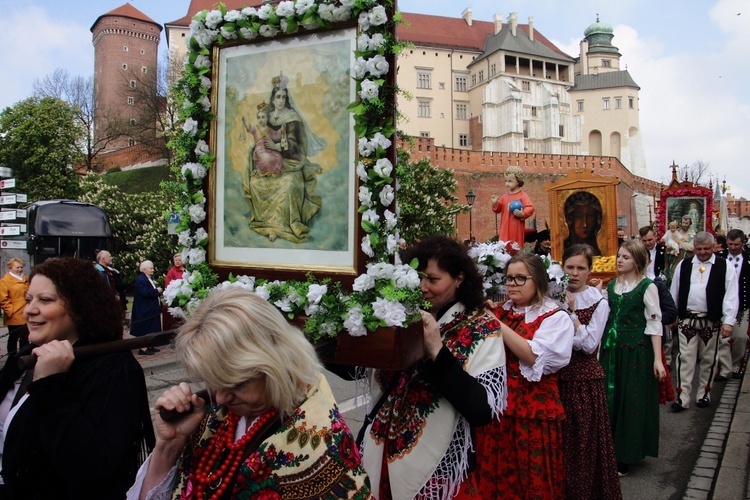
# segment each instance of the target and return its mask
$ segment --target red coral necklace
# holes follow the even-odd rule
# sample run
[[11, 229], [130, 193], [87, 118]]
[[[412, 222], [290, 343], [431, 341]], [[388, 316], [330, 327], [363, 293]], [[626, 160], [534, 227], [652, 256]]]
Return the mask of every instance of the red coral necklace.
[[[194, 470], [190, 474], [195, 486], [194, 498], [203, 498], [207, 488], [216, 491], [209, 498], [215, 500], [221, 498], [231, 483], [245, 454], [245, 450], [248, 444], [277, 415], [276, 409], [271, 409], [256, 419], [243, 436], [235, 444], [234, 439], [238, 423], [241, 417], [230, 410], [226, 418], [212, 438]], [[221, 465], [214, 471], [215, 466], [221, 460]], [[227, 452], [226, 456], [222, 457]]]

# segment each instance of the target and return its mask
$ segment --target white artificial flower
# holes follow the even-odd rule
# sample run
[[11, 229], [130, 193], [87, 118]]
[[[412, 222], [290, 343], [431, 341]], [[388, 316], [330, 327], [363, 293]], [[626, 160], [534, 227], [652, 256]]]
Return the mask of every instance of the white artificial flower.
[[196, 224], [200, 224], [205, 219], [206, 215], [204, 208], [200, 205], [191, 205], [189, 208], [189, 215], [192, 222]]
[[216, 40], [218, 36], [218, 30], [206, 29], [196, 33], [195, 39], [198, 43], [200, 47], [205, 48], [209, 48]]
[[547, 269], [547, 273], [550, 280], [555, 282], [560, 283], [565, 274], [565, 273], [559, 263], [554, 260]]
[[349, 20], [351, 17], [351, 9], [345, 6], [341, 6], [334, 9], [332, 13], [332, 17], [334, 22], [343, 22]]
[[224, 17], [224, 20], [229, 23], [233, 23], [241, 19], [242, 15], [240, 11], [236, 10], [229, 10]]
[[248, 17], [248, 18], [257, 15], [257, 11], [258, 10], [253, 7], [246, 7], [242, 9], [242, 14]]
[[372, 141], [376, 146], [384, 149], [388, 149], [391, 146], [392, 142], [380, 132], [377, 132], [373, 137]]
[[187, 316], [181, 307], [169, 307], [167, 310], [170, 315], [174, 318], [181, 320], [187, 320]]
[[358, 194], [358, 197], [361, 205], [368, 207], [373, 207], [372, 194], [370, 190], [367, 186], [360, 186]]
[[366, 182], [370, 179], [369, 178], [366, 165], [362, 162], [361, 161], [357, 163], [356, 170], [358, 176], [361, 181], [362, 182]]
[[377, 146], [365, 137], [361, 137], [358, 142], [359, 155], [363, 156], [368, 157], [375, 151]]
[[316, 0], [298, 0], [295, 5], [295, 9], [298, 15], [303, 16], [314, 4]]
[[309, 316], [319, 311], [320, 309], [320, 303], [325, 293], [327, 293], [327, 285], [311, 284], [308, 289], [308, 292], [306, 296], [307, 301], [307, 305], [305, 307], [305, 314]]
[[263, 4], [257, 12], [257, 16], [262, 20], [268, 20], [270, 16], [270, 15], [273, 11], [273, 6], [267, 3]]
[[204, 228], [201, 227], [196, 230], [195, 236], [195, 240], [196, 244], [201, 245], [202, 245], [208, 240], [209, 236], [207, 232]]
[[353, 291], [361, 293], [371, 289], [375, 287], [375, 278], [367, 274], [363, 274], [354, 279], [352, 287]]
[[368, 236], [364, 236], [362, 239], [361, 246], [362, 251], [368, 256], [370, 257], [374, 257], [374, 251], [373, 251], [370, 239], [368, 234]]
[[198, 130], [198, 122], [191, 118], [187, 118], [183, 126], [183, 131], [190, 136], [194, 136]]
[[190, 250], [188, 254], [188, 263], [191, 265], [199, 265], [205, 262], [206, 252], [203, 248], [198, 247]]
[[194, 19], [190, 22], [189, 26], [191, 38], [196, 33], [204, 30], [205, 29], [205, 25], [203, 21]]
[[406, 288], [410, 290], [414, 290], [421, 286], [421, 279], [418, 272], [410, 266], [404, 263], [403, 265], [397, 266], [394, 272], [393, 280], [398, 288]]
[[382, 76], [388, 73], [389, 69], [389, 64], [383, 55], [377, 55], [367, 61], [367, 69], [372, 75], [377, 76]]
[[301, 21], [301, 23], [300, 24], [306, 29], [310, 30], [318, 28], [318, 23], [314, 17]]
[[252, 40], [256, 38], [258, 36], [258, 32], [249, 28], [242, 27], [241, 29], [240, 27], [240, 33], [241, 37], [248, 40]]
[[190, 246], [192, 242], [192, 239], [190, 234], [190, 230], [186, 230], [179, 233], [178, 234], [178, 241], [179, 245], [186, 247]]
[[179, 291], [183, 283], [183, 279], [177, 279], [171, 281], [164, 291], [163, 296], [167, 305], [172, 304], [177, 297]]
[[387, 207], [390, 206], [394, 199], [394, 188], [390, 185], [384, 185], [379, 195], [379, 198], [382, 205]]
[[284, 0], [277, 5], [276, 14], [280, 17], [287, 18], [293, 16], [295, 12], [294, 2], [290, 0]]
[[374, 26], [378, 26], [383, 24], [387, 22], [387, 14], [384, 6], [378, 5], [372, 9], [368, 15], [368, 19], [370, 24]]
[[362, 215], [362, 220], [365, 221], [369, 222], [373, 224], [377, 222], [380, 218], [379, 214], [374, 210], [370, 209], [371, 210], [366, 210]]
[[353, 69], [351, 74], [353, 78], [358, 79], [364, 78], [367, 70], [367, 63], [365, 59], [360, 56], [355, 60]]
[[217, 28], [218, 24], [223, 21], [223, 16], [220, 10], [213, 10], [208, 12], [206, 16], [205, 23], [208, 28], [213, 30]]
[[209, 147], [207, 143], [202, 139], [198, 141], [194, 151], [195, 151], [196, 155], [200, 157], [207, 155], [209, 152]]
[[292, 305], [293, 301], [291, 296], [287, 294], [287, 296], [281, 299], [274, 302], [274, 305], [284, 312], [292, 312]]
[[398, 247], [398, 238], [393, 234], [389, 234], [387, 238], [387, 253], [389, 254], [393, 254], [396, 250]]
[[220, 30], [221, 35], [226, 39], [229, 40], [233, 40], [238, 38], [237, 32], [234, 30], [230, 30], [223, 26]]
[[367, 331], [364, 325], [364, 315], [361, 306], [357, 305], [348, 309], [343, 325], [352, 336], [362, 336], [366, 335]]
[[212, 84], [210, 78], [209, 78], [205, 76], [201, 76], [200, 79], [200, 85], [207, 90], [211, 90]]
[[380, 33], [375, 33], [370, 37], [369, 50], [377, 50], [385, 44], [385, 40], [384, 36]]
[[209, 68], [211, 65], [211, 61], [208, 56], [200, 54], [196, 58], [194, 65], [197, 68]]
[[386, 158], [380, 158], [374, 165], [373, 169], [379, 176], [384, 178], [386, 177], [390, 177], [391, 172], [392, 174], [393, 167], [392, 163]]
[[375, 82], [368, 79], [364, 79], [361, 84], [361, 90], [359, 94], [362, 99], [369, 100], [377, 99], [379, 95], [379, 85]]
[[370, 277], [371, 276], [376, 279], [380, 279], [389, 280], [393, 277], [394, 270], [394, 266], [392, 264], [385, 262], [378, 262], [376, 263], [370, 264], [366, 267], [368, 268], [367, 273]]
[[318, 13], [321, 18], [326, 21], [331, 22], [333, 21], [333, 11], [336, 7], [334, 5], [326, 4], [319, 4], [318, 9]]
[[354, 3], [354, 0], [340, 0], [341, 5], [346, 7], [349, 8], [353, 7]]
[[209, 98], [206, 96], [204, 96], [201, 101], [201, 105], [204, 111], [206, 112], [210, 111], [211, 107], [211, 103]]
[[262, 299], [267, 301], [270, 297], [270, 292], [267, 290], [265, 285], [261, 285], [255, 289], [255, 293], [262, 298]]
[[370, 22], [369, 17], [367, 12], [361, 12], [358, 19], [358, 24], [362, 32], [363, 31], [368, 31], [370, 27]]
[[374, 316], [382, 320], [386, 323], [386, 326], [401, 326], [406, 320], [406, 313], [404, 305], [397, 301], [392, 301], [379, 297], [372, 304]]
[[268, 25], [262, 25], [259, 30], [259, 34], [262, 36], [267, 37], [274, 37], [279, 31], [279, 29], [272, 27]]
[[389, 231], [393, 230], [396, 226], [398, 222], [397, 216], [387, 208], [384, 212], [384, 216], [386, 224], [386, 229]]
[[371, 39], [368, 35], [364, 34], [360, 34], [360, 35], [357, 39], [357, 51], [364, 52], [370, 50]]

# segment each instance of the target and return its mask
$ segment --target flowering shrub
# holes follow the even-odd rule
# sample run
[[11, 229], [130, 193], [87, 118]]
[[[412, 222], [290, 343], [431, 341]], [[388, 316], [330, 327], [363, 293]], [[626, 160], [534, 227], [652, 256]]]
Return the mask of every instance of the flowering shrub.
[[280, 33], [292, 34], [300, 31], [331, 27], [335, 23], [356, 19], [359, 26], [352, 73], [359, 99], [347, 107], [354, 117], [354, 130], [359, 138], [358, 146], [359, 158], [355, 166], [360, 182], [358, 194], [362, 228], [366, 234], [360, 243], [362, 250], [372, 259], [367, 273], [356, 279], [353, 293], [345, 293], [338, 284], [309, 278], [305, 281], [268, 282], [245, 276], [230, 279], [218, 286], [244, 286], [264, 296], [291, 318], [301, 314], [309, 316], [305, 331], [319, 335], [333, 335], [344, 327], [353, 335], [361, 335], [380, 326], [403, 326], [418, 319], [422, 299], [417, 273], [409, 266], [395, 266], [389, 263], [397, 249], [399, 234], [396, 214], [393, 169], [389, 154], [395, 130], [394, 85], [388, 84], [386, 77], [391, 70], [388, 59], [401, 48], [392, 35], [392, 23], [398, 22], [398, 15], [389, 19], [388, 8], [394, 7], [392, 0], [287, 0], [279, 3], [228, 11], [223, 4], [195, 15], [190, 25], [189, 51], [185, 66], [186, 74], [179, 84], [176, 100], [181, 106], [182, 127], [176, 130], [170, 143], [180, 168], [182, 182], [171, 185], [179, 200], [174, 209], [181, 213], [179, 244], [189, 271], [183, 279], [172, 282], [165, 292], [172, 314], [182, 316], [189, 313], [216, 283], [216, 277], [205, 263], [208, 235], [199, 227], [206, 218], [203, 179], [215, 159], [206, 141], [210, 123], [215, 117], [211, 110], [211, 48], [231, 41], [273, 37]]

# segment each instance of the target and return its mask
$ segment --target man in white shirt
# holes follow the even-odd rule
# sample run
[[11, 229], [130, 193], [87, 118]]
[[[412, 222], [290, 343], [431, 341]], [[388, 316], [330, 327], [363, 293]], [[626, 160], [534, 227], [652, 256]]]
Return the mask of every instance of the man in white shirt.
[[718, 254], [726, 258], [730, 266], [734, 268], [738, 278], [738, 295], [739, 309], [732, 333], [731, 339], [722, 339], [719, 346], [719, 366], [715, 381], [725, 381], [731, 374], [732, 378], [741, 379], [744, 371], [742, 367], [747, 345], [748, 319], [750, 304], [750, 254], [742, 250], [745, 239], [745, 233], [738, 229], [732, 229], [727, 234], [727, 250]]
[[689, 407], [692, 394], [692, 383], [697, 362], [700, 361], [699, 383], [696, 396], [698, 408], [710, 407], [710, 386], [717, 363], [717, 357], [719, 338], [731, 336], [739, 306], [738, 301], [737, 280], [734, 267], [728, 264], [726, 260], [713, 254], [714, 235], [701, 230], [693, 239], [694, 257], [690, 259], [684, 259], [676, 268], [671, 287], [671, 292], [678, 309], [678, 331], [680, 351], [677, 357], [678, 380], [677, 399], [672, 405], [672, 411], [679, 412]]

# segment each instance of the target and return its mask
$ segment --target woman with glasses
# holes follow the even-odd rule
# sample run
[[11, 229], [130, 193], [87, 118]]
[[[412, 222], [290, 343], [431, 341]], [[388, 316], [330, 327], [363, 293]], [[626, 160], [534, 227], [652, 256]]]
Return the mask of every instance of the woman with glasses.
[[613, 500], [622, 498], [617, 471], [611, 431], [609, 424], [604, 383], [604, 373], [597, 357], [597, 352], [610, 311], [607, 300], [602, 297], [601, 289], [587, 284], [592, 265], [594, 250], [587, 244], [576, 244], [567, 248], [563, 255], [563, 269], [569, 277], [567, 292], [567, 304], [575, 329], [572, 357], [569, 365], [560, 370], [559, 390], [566, 417], [563, 423], [563, 433], [565, 477], [565, 498], [570, 500], [599, 498]]
[[478, 465], [480, 475], [491, 476], [495, 482], [496, 498], [563, 498], [564, 473], [562, 451], [562, 424], [564, 413], [558, 390], [558, 371], [569, 363], [573, 344], [574, 328], [570, 318], [547, 294], [549, 285], [545, 267], [541, 259], [533, 254], [518, 254], [509, 261], [506, 271], [507, 302], [494, 308], [495, 314], [502, 322], [501, 330], [508, 358], [508, 404], [501, 420], [492, 422], [491, 429], [481, 435], [479, 445], [482, 460]]
[[495, 488], [474, 472], [475, 464], [485, 459], [475, 443], [491, 422], [497, 422], [506, 405], [506, 382], [505, 353], [497, 319], [486, 311], [482, 280], [465, 247], [454, 240], [442, 236], [426, 238], [406, 251], [406, 263], [417, 258], [423, 296], [430, 304], [430, 313], [423, 312], [425, 358], [413, 367], [398, 372], [375, 370], [371, 387], [373, 401], [378, 401], [372, 423], [366, 430], [363, 451], [363, 464], [370, 477], [373, 495], [380, 499], [454, 499], [472, 495], [476, 498], [495, 498]]
[[630, 464], [641, 461], [647, 456], [658, 457], [659, 433], [659, 406], [658, 383], [667, 376], [662, 360], [661, 339], [662, 335], [660, 302], [657, 286], [645, 276], [649, 253], [640, 241], [628, 240], [621, 245], [617, 254], [617, 279], [608, 283], [608, 300], [611, 311], [602, 341], [600, 361], [604, 369], [609, 413], [619, 474], [623, 476], [628, 473]]

